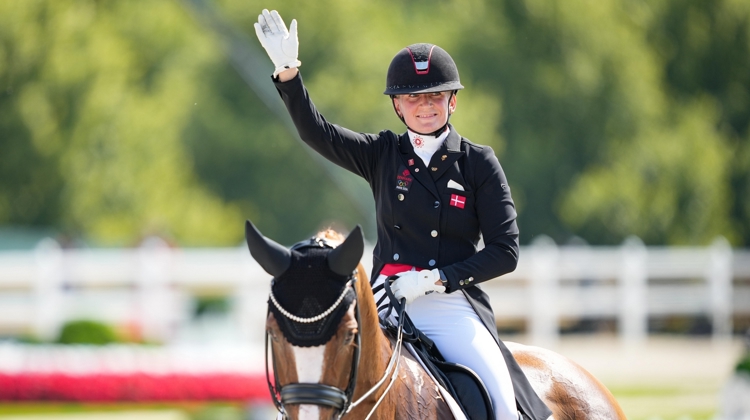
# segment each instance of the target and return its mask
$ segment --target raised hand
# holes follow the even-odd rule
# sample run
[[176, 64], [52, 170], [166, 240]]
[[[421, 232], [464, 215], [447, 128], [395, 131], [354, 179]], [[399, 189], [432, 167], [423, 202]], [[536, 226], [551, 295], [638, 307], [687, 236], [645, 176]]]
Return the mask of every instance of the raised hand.
[[257, 37], [269, 56], [275, 67], [273, 75], [275, 77], [284, 70], [300, 67], [301, 63], [298, 59], [298, 55], [299, 43], [297, 33], [297, 23], [296, 19], [292, 20], [291, 24], [288, 31], [283, 20], [276, 10], [270, 12], [265, 8], [258, 18], [258, 22], [254, 24]]

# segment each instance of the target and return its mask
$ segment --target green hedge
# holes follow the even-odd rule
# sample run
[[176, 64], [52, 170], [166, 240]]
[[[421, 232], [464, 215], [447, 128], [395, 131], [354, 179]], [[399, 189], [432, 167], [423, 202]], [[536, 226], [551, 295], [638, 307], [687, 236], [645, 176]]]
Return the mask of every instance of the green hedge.
[[738, 364], [736, 368], [737, 373], [738, 372], [744, 372], [750, 374], [750, 353], [748, 353]]
[[103, 345], [118, 342], [117, 336], [114, 330], [108, 325], [98, 321], [88, 320], [75, 320], [65, 323], [56, 342], [62, 344], [80, 344]]

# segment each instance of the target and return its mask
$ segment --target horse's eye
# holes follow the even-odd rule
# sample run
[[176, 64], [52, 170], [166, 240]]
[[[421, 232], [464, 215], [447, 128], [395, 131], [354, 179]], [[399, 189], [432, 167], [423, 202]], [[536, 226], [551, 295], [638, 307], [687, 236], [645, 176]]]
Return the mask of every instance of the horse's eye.
[[353, 330], [348, 330], [344, 339], [344, 344], [347, 345], [351, 344], [354, 340], [355, 337], [357, 333], [357, 329], [351, 329]]

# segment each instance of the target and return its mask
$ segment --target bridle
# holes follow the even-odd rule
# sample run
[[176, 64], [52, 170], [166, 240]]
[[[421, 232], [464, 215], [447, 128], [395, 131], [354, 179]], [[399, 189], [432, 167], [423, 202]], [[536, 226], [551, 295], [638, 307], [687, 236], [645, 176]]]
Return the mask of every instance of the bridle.
[[[266, 377], [273, 400], [276, 407], [286, 420], [288, 411], [284, 408], [288, 404], [314, 404], [334, 408], [339, 414], [338, 418], [347, 411], [351, 401], [357, 377], [361, 343], [361, 335], [358, 331], [355, 337], [357, 341], [352, 359], [352, 369], [346, 391], [333, 386], [317, 383], [295, 383], [281, 386], [276, 375], [274, 375], [274, 383], [271, 382], [268, 366], [269, 340], [269, 335], [267, 330], [266, 335]], [[341, 303], [346, 294], [353, 290], [357, 294], [353, 281], [356, 277], [354, 273], [348, 280], [339, 297], [327, 310], [315, 316], [307, 318], [301, 318], [293, 315], [280, 305], [271, 291], [270, 300], [283, 315], [295, 322], [306, 323], [316, 322], [331, 314]], [[355, 305], [355, 314], [358, 326], [360, 322], [359, 307]], [[272, 358], [274, 372], [277, 372], [276, 365], [276, 359]]]
[[[390, 389], [397, 375], [402, 339], [402, 328], [403, 312], [399, 318], [399, 323], [396, 346], [383, 376], [372, 388], [356, 401], [352, 402], [353, 395], [357, 377], [361, 345], [361, 331], [356, 332], [356, 344], [353, 352], [351, 372], [347, 387], [344, 391], [334, 386], [318, 383], [292, 383], [281, 387], [276, 374], [272, 383], [269, 371], [269, 334], [266, 330], [265, 350], [266, 374], [267, 382], [274, 404], [284, 419], [288, 419], [287, 404], [309, 404], [332, 408], [335, 410], [334, 418], [339, 420], [383, 385], [392, 369], [391, 380], [387, 388], [368, 415], [366, 419], [370, 417]], [[272, 303], [281, 314], [295, 322], [310, 323], [319, 321], [330, 315], [344, 301], [344, 297], [352, 290], [357, 297], [356, 286], [358, 270], [355, 269], [345, 285], [339, 297], [328, 309], [313, 317], [303, 318], [293, 315], [279, 304], [271, 289], [269, 297]], [[361, 325], [359, 305], [355, 302], [355, 313], [357, 325]], [[314, 237], [318, 246], [328, 246], [325, 241]], [[279, 372], [276, 368], [276, 359], [271, 355], [274, 372]]]

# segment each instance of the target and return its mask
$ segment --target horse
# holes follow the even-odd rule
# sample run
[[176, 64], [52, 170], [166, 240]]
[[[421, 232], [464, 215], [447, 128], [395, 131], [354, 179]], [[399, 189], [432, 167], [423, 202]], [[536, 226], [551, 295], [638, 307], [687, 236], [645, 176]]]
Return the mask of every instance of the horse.
[[[298, 420], [343, 419], [411, 419], [454, 419], [454, 414], [433, 378], [408, 351], [401, 351], [401, 337], [388, 337], [381, 327], [373, 294], [364, 268], [360, 262], [364, 249], [362, 232], [358, 225], [346, 238], [332, 230], [324, 231], [307, 241], [301, 242], [289, 249], [262, 235], [251, 222], [246, 222], [246, 238], [250, 253], [266, 272], [273, 276], [266, 322], [266, 362], [268, 387], [281, 418]], [[613, 395], [604, 385], [582, 367], [564, 356], [545, 349], [505, 341], [536, 392], [550, 409], [554, 420], [627, 419]], [[268, 373], [273, 369], [273, 380]]]

